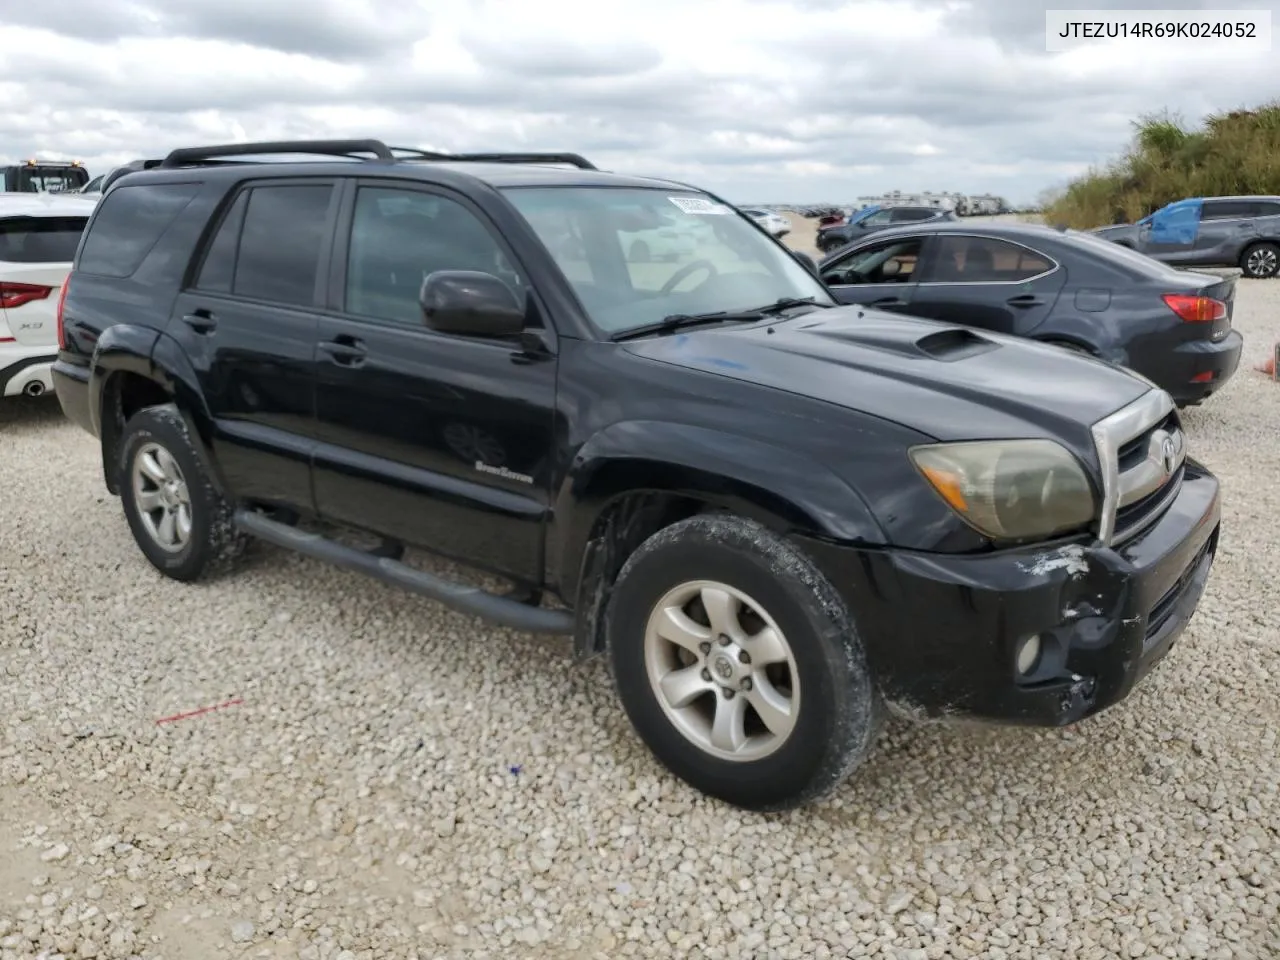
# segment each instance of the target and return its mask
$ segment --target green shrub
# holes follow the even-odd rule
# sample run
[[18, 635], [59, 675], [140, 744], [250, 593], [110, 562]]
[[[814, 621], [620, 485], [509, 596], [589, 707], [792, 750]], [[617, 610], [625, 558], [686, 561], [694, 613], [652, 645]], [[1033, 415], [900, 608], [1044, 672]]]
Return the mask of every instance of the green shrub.
[[1207, 117], [1199, 129], [1188, 129], [1177, 116], [1166, 113], [1145, 116], [1135, 122], [1136, 133], [1132, 144], [1120, 158], [1103, 169], [1094, 169], [1053, 194], [1043, 208], [1045, 222], [1083, 229], [1121, 222], [1133, 222], [1171, 202], [1188, 197], [1253, 194], [1280, 194], [1280, 101], [1274, 101], [1255, 110], [1237, 111]]

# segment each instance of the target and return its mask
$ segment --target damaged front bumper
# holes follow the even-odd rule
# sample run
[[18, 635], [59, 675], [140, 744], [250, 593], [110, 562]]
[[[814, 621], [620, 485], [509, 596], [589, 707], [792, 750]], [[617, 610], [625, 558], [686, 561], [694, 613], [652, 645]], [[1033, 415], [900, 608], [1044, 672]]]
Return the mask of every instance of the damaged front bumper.
[[932, 717], [956, 716], [1022, 724], [1057, 726], [1072, 723], [1118, 702], [1163, 658], [1188, 624], [1204, 591], [1218, 544], [1220, 516], [1219, 481], [1201, 465], [1188, 458], [1182, 489], [1163, 515], [1142, 534], [1114, 548], [1096, 541], [962, 556], [827, 548], [819, 561], [845, 593], [887, 701], [910, 713]]

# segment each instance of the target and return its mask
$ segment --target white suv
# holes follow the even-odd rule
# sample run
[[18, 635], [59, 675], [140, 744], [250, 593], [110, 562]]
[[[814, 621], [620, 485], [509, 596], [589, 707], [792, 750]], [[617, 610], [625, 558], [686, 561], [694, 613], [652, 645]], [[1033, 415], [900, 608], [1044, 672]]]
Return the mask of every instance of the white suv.
[[56, 322], [57, 303], [87, 221], [96, 204], [96, 198], [65, 194], [11, 193], [0, 195], [0, 398], [22, 394], [37, 396], [52, 388], [50, 369], [58, 350]]

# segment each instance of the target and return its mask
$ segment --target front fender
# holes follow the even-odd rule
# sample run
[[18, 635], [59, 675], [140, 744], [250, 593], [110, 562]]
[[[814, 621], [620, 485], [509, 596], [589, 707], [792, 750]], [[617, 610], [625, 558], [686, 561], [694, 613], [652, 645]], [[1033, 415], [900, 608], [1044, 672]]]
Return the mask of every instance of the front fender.
[[766, 442], [713, 429], [664, 421], [629, 421], [611, 425], [590, 438], [579, 449], [555, 498], [555, 514], [559, 535], [552, 539], [548, 568], [559, 571], [559, 582], [570, 597], [576, 589], [582, 556], [598, 520], [612, 502], [629, 493], [656, 491], [693, 498], [748, 516], [781, 533], [800, 532], [824, 539], [870, 546], [886, 544], [884, 532], [864, 500], [847, 483], [818, 461]]
[[162, 333], [156, 340], [151, 357], [152, 376], [174, 399], [179, 412], [186, 423], [190, 437], [216, 490], [224, 495], [228, 488], [212, 451], [214, 422], [196, 372], [184, 350], [173, 338]]

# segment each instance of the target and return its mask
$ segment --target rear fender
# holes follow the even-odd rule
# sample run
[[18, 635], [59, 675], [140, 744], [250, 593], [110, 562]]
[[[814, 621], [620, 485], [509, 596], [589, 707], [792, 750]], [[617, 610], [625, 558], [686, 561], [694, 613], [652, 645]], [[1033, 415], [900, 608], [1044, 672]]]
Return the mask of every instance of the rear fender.
[[557, 571], [562, 595], [571, 598], [577, 591], [587, 547], [609, 506], [629, 494], [655, 492], [686, 498], [747, 516], [784, 535], [797, 532], [824, 539], [870, 546], [885, 544], [885, 534], [862, 498], [823, 464], [799, 454], [761, 441], [706, 428], [658, 421], [629, 421], [604, 429], [580, 448], [556, 497], [555, 512], [558, 534], [549, 538], [548, 571]]

